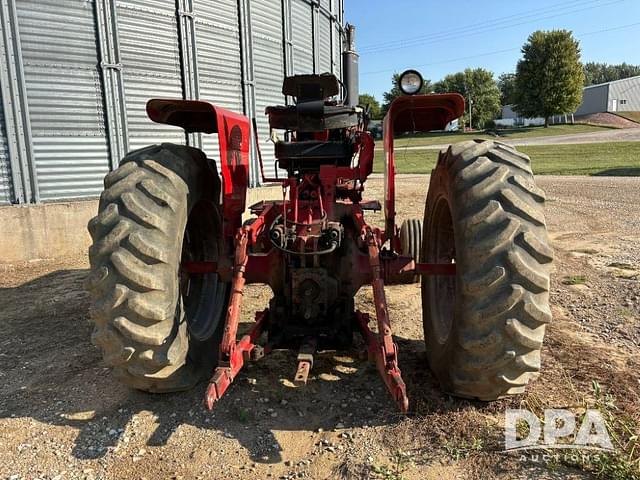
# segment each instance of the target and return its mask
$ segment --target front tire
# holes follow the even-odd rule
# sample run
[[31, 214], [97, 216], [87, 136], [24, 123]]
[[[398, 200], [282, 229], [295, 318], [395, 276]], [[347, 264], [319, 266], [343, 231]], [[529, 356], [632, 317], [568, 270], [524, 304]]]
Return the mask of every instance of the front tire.
[[150, 392], [164, 392], [186, 390], [210, 374], [215, 365], [229, 293], [228, 285], [220, 280], [217, 274], [189, 275], [180, 270], [181, 261], [216, 261], [224, 252], [220, 206], [220, 182], [214, 164], [199, 150], [185, 146], [164, 144], [149, 147], [129, 153], [122, 161], [120, 167], [106, 176], [104, 181], [105, 189], [100, 198], [98, 215], [89, 222], [88, 228], [94, 242], [88, 251], [92, 269], [85, 283], [93, 299], [91, 312], [95, 325], [92, 341], [103, 351], [105, 362], [114, 368], [114, 373], [127, 385]]
[[[420, 262], [420, 255], [422, 244], [423, 227], [421, 219], [407, 219], [401, 224], [400, 233], [400, 240], [402, 252], [403, 255], [412, 257], [416, 262]], [[419, 283], [421, 279], [420, 275], [413, 275], [409, 283]]]
[[543, 213], [544, 193], [535, 186], [529, 158], [509, 146], [491, 141], [473, 141], [457, 144], [442, 152], [431, 178], [425, 210], [422, 258], [425, 263], [456, 263], [456, 276], [424, 276], [422, 283], [423, 321], [429, 364], [444, 391], [456, 396], [489, 400], [523, 392], [527, 383], [537, 377], [540, 367], [540, 353], [546, 325], [552, 320], [549, 305], [549, 278], [552, 256]]

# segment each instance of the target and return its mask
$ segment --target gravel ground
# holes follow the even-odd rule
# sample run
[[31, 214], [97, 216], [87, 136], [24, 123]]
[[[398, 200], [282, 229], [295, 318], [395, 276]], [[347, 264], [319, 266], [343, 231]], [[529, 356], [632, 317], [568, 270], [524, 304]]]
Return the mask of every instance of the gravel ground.
[[[377, 472], [393, 465], [400, 449], [405, 455], [399, 465], [404, 479], [517, 478], [592, 478], [582, 470], [501, 454], [503, 409], [523, 405], [561, 408], [588, 399], [592, 379], [616, 396], [620, 408], [631, 415], [637, 415], [640, 363], [640, 214], [640, 178], [539, 177], [539, 185], [548, 192], [547, 218], [557, 257], [552, 285], [553, 320], [544, 345], [542, 375], [522, 397], [485, 404], [452, 399], [439, 392], [425, 365], [419, 286], [388, 287], [390, 312], [401, 354], [400, 363], [412, 403], [410, 415], [398, 415], [375, 371], [357, 351], [322, 354], [318, 359], [306, 388], [294, 388], [290, 381], [295, 369], [295, 355], [279, 351], [247, 367], [212, 414], [202, 408], [203, 385], [188, 393], [153, 396], [130, 390], [118, 384], [102, 364], [98, 352], [89, 342], [88, 298], [82, 288], [86, 258], [6, 267], [0, 278], [0, 479], [143, 479], [386, 478]], [[398, 180], [399, 210], [404, 218], [422, 216], [428, 176], [403, 176]], [[248, 323], [254, 311], [265, 306], [270, 294], [263, 286], [248, 287], [242, 317]], [[360, 309], [372, 312], [370, 289], [363, 289], [356, 300]], [[381, 198], [383, 181], [375, 177], [368, 186], [370, 196]], [[380, 225], [381, 215], [371, 215], [369, 220]], [[580, 278], [576, 285], [565, 285], [569, 278]]]

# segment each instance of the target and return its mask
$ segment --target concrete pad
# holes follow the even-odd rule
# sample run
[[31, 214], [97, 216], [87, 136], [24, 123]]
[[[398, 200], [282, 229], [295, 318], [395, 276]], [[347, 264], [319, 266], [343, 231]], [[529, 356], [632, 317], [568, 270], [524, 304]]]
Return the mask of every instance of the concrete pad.
[[[39, 260], [54, 260], [85, 256], [92, 241], [86, 227], [88, 222], [98, 211], [98, 199], [77, 201], [0, 207], [0, 265], [10, 265]], [[247, 207], [262, 200], [281, 199], [282, 193], [280, 186], [249, 189], [247, 199]]]

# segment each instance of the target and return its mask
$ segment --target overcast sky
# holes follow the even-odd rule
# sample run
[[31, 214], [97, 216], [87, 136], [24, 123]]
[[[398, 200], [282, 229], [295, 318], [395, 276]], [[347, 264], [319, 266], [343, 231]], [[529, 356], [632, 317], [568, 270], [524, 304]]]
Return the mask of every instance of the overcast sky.
[[426, 78], [436, 81], [447, 74], [456, 72], [468, 67], [483, 67], [493, 71], [496, 77], [503, 72], [513, 72], [520, 55], [520, 49], [530, 33], [538, 29], [570, 29], [580, 41], [583, 62], [591, 61], [640, 64], [640, 0], [545, 0], [527, 1], [505, 0], [392, 0], [345, 0], [345, 20], [355, 24], [358, 30], [357, 43], [360, 53], [360, 91], [373, 94], [380, 100], [384, 91], [389, 89], [391, 75], [407, 68], [418, 68]]

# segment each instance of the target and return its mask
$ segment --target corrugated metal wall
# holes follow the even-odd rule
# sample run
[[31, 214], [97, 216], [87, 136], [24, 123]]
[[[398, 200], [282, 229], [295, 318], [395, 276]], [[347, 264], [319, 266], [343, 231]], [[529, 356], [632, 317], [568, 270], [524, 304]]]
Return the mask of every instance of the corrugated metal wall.
[[291, 2], [292, 41], [293, 47], [293, 72], [296, 74], [315, 73], [314, 63], [314, 35], [313, 20], [315, 7], [305, 2]]
[[93, 1], [21, 0], [16, 3], [24, 74], [39, 198], [44, 201], [62, 198], [74, 198], [98, 195], [102, 188], [102, 178], [108, 171], [107, 158], [109, 154], [105, 137], [101, 83], [99, 77], [95, 35], [95, 25]]
[[2, 83], [0, 81], [0, 204], [12, 203], [14, 196], [11, 180], [11, 168], [9, 160], [9, 156], [6, 133], [5, 129], [4, 110], [2, 102], [2, 94], [4, 91]]
[[320, 8], [317, 9], [317, 17], [316, 44], [318, 45], [317, 52], [318, 65], [316, 69], [317, 73], [333, 73], [332, 40], [332, 15], [331, 4], [334, 0], [320, 0]]
[[586, 115], [595, 113], [606, 112], [607, 110], [607, 102], [609, 87], [609, 83], [601, 85], [585, 88], [583, 92], [583, 99], [581, 104], [576, 111], [574, 115]]
[[[0, 204], [59, 200], [99, 196], [103, 178], [127, 151], [160, 142], [188, 143], [204, 149], [211, 157], [218, 158], [216, 136], [184, 134], [181, 129], [152, 123], [146, 116], [145, 103], [152, 97], [202, 99], [258, 119], [261, 150], [269, 173], [274, 172], [273, 148], [264, 111], [267, 106], [286, 103], [280, 89], [285, 74], [333, 72], [340, 76], [340, 62], [343, 0], [64, 0], [1, 0], [0, 15], [5, 35], [0, 35], [0, 82], [5, 98], [0, 107]], [[254, 154], [251, 175], [252, 186], [260, 181]]]
[[613, 100], [617, 100], [616, 111], [640, 111], [640, 76], [637, 76], [613, 82], [609, 86], [608, 111], [613, 111]]
[[[272, 105], [283, 105], [285, 101], [282, 91], [282, 82], [284, 77], [285, 67], [283, 36], [283, 5], [272, 0], [250, 0], [250, 24], [253, 58], [253, 79], [255, 91], [255, 115], [258, 127], [260, 147], [267, 175], [272, 175], [275, 171], [275, 158], [273, 154], [273, 144], [269, 138], [268, 122], [265, 113], [266, 107]], [[254, 183], [258, 180], [256, 171], [252, 179]]]
[[152, 124], [147, 117], [145, 108], [147, 100], [152, 96], [162, 98], [183, 98], [183, 91], [176, 11], [175, 3], [164, 0], [128, 0], [117, 2], [117, 23], [120, 42], [120, 52], [126, 101], [126, 111], [128, 122], [129, 144], [130, 149], [142, 148], [147, 145], [160, 142], [185, 143], [185, 137], [181, 129], [169, 126]]
[[[214, 2], [198, 2], [195, 7], [195, 17], [197, 45], [197, 64], [199, 84], [199, 98], [236, 112], [243, 112], [243, 90], [239, 87], [242, 83], [242, 59], [238, 53], [241, 48], [240, 37], [239, 12], [237, 0], [218, 0]], [[218, 148], [217, 135], [203, 135], [203, 148], [211, 158], [218, 158]]]

